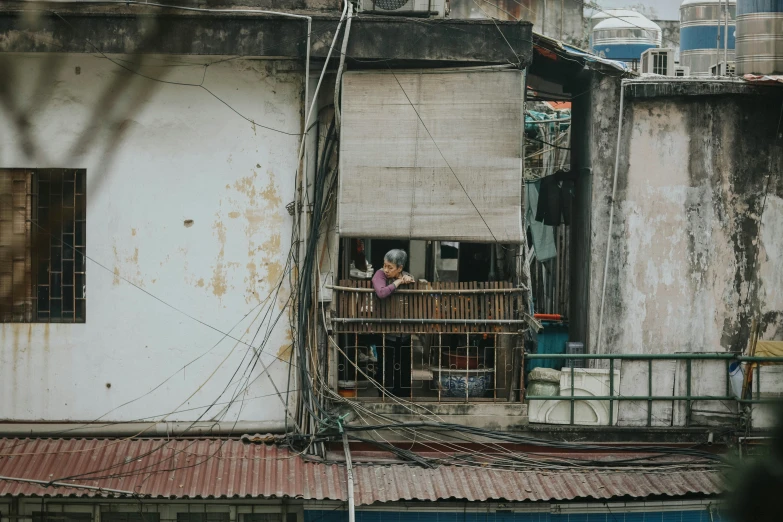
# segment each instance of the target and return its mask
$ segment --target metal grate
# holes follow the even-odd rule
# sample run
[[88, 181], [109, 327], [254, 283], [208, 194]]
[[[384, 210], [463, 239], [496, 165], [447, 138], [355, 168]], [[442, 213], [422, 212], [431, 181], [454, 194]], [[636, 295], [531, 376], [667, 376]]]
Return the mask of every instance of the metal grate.
[[86, 170], [45, 169], [36, 172], [34, 202], [34, 220], [40, 225], [33, 229], [35, 240], [33, 251], [33, 265], [36, 269], [36, 322], [86, 322], [86, 261], [84, 256], [86, 245]]
[[337, 350], [338, 390], [357, 399], [372, 402], [389, 400], [393, 396], [429, 402], [505, 402], [518, 389], [513, 380], [513, 367], [520, 364], [519, 353], [511, 344], [501, 342], [502, 334], [438, 334], [424, 335], [413, 334], [409, 337], [385, 334], [376, 335], [352, 334], [343, 337], [351, 344]]

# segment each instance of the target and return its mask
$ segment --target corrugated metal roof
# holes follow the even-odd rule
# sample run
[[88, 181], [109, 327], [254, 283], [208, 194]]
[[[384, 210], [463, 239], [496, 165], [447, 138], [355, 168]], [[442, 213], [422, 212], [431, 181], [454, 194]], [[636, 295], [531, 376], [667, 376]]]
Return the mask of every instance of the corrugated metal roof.
[[545, 472], [537, 471], [523, 472], [450, 466], [445, 466], [434, 469], [426, 469], [403, 466], [361, 466], [354, 470], [358, 484], [355, 493], [358, 502], [365, 504], [403, 500], [434, 500], [454, 498], [472, 501], [498, 500], [517, 501], [536, 501], [569, 500], [582, 498], [605, 499], [616, 497], [680, 496], [688, 494], [718, 494], [725, 491], [719, 473], [712, 471], [682, 471], [661, 473], [633, 471], [623, 472], [569, 472], [559, 471]]
[[[280, 446], [211, 439], [185, 440], [146, 439], [0, 439], [0, 476], [60, 482], [134, 492], [140, 496], [158, 498], [273, 498], [290, 497], [308, 500], [347, 500], [345, 466], [312, 462]], [[654, 472], [650, 471], [592, 472], [538, 471], [521, 472], [474, 467], [442, 466], [433, 470], [403, 465], [365, 465], [354, 467], [356, 503], [360, 505], [405, 500], [435, 501], [441, 499], [528, 501], [568, 500], [583, 498], [606, 499], [617, 497], [679, 496], [687, 494], [713, 495], [724, 492], [720, 472], [703, 470]], [[106, 491], [64, 487], [48, 488], [36, 484], [0, 479], [0, 495], [23, 496], [111, 496]], [[84, 474], [90, 476], [71, 479], [66, 478]]]

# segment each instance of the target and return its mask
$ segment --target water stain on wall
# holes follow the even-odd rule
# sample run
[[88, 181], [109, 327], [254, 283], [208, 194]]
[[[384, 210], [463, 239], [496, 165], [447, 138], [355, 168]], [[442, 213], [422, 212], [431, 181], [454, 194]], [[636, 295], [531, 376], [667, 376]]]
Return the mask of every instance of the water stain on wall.
[[[123, 252], [118, 247], [115, 239], [112, 249], [114, 258], [113, 267], [113, 286], [119, 286], [123, 279], [129, 281], [138, 286], [143, 287], [144, 283], [140, 268], [139, 257], [139, 248], [135, 246], [132, 251], [129, 249]], [[135, 235], [135, 229], [132, 229], [132, 235]]]
[[217, 236], [220, 247], [210, 283], [213, 294], [220, 299], [226, 292], [228, 287], [224, 263], [225, 257], [226, 231], [226, 227], [220, 219], [219, 212], [216, 216], [216, 220], [212, 226]]
[[[274, 181], [274, 172], [267, 170], [267, 183], [262, 187], [258, 187], [259, 176], [256, 169], [251, 169], [252, 175], [241, 178], [236, 181], [233, 188], [247, 199], [244, 203], [230, 198], [232, 205], [244, 207], [242, 214], [245, 220], [244, 232], [248, 242], [248, 260], [245, 266], [247, 272], [244, 279], [245, 287], [245, 300], [248, 304], [253, 301], [260, 302], [265, 294], [278, 284], [283, 272], [283, 265], [280, 261], [281, 253], [281, 233], [274, 232], [258, 246], [257, 238], [263, 231], [279, 229], [284, 221], [280, 213], [283, 203]], [[260, 290], [259, 285], [264, 285], [266, 292]], [[265, 272], [265, 277], [260, 274]]]
[[291, 329], [286, 329], [286, 336], [285, 343], [279, 347], [277, 353], [277, 357], [283, 360], [287, 360], [290, 356], [293, 345], [293, 337]]
[[114, 257], [113, 280], [113, 285], [117, 286], [121, 283], [119, 262], [120, 264], [120, 258], [118, 250], [116, 244], [112, 246]]

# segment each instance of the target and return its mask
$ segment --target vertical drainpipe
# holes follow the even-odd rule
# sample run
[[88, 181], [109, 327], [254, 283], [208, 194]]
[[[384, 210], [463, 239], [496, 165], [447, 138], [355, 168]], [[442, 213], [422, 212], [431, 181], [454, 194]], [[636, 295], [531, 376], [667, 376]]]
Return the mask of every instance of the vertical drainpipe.
[[[522, 302], [518, 306], [521, 314], [532, 312], [530, 305], [531, 287], [528, 257], [526, 212], [525, 155], [526, 146], [525, 137], [525, 121], [527, 74], [526, 67], [522, 72], [520, 98], [521, 96], [520, 114], [522, 129], [520, 140], [520, 175], [522, 202], [521, 208], [522, 242], [519, 253], [522, 264], [516, 262], [516, 278], [518, 283], [526, 288], [522, 293]], [[520, 345], [520, 350], [513, 346], [512, 358], [513, 364], [511, 382], [509, 386], [508, 399], [511, 403], [516, 400], [515, 384], [523, 382], [524, 371], [523, 367], [524, 363], [524, 333], [519, 333], [517, 340]], [[522, 385], [520, 383], [520, 393], [519, 400], [523, 399]]]
[[729, 0], [726, 0], [726, 3], [724, 17], [725, 21], [724, 28], [724, 71], [725, 75], [728, 75], [728, 67], [727, 65], [728, 61], [727, 57], [728, 53], [728, 46], [729, 14]]
[[347, 434], [343, 429], [341, 424], [340, 428], [342, 432], [342, 438], [346, 463], [347, 484], [348, 494], [348, 506], [349, 522], [355, 522], [355, 511], [354, 488], [354, 481], [352, 463], [349, 444]]

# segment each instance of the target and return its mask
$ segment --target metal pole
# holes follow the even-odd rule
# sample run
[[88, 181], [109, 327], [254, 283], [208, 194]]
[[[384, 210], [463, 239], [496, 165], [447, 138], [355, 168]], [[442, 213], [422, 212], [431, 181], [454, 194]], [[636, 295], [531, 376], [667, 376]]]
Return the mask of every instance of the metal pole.
[[[614, 379], [614, 359], [609, 359], [609, 393], [610, 397], [614, 395], [613, 391]], [[613, 407], [614, 401], [610, 399], [609, 404], [609, 425], [612, 426], [614, 421], [613, 416]]]
[[[661, 396], [635, 395], [631, 396], [623, 395], [591, 395], [589, 396], [575, 396], [573, 400], [586, 401], [615, 401], [619, 402], [623, 401], [642, 402], [650, 400], [657, 401], [722, 401], [737, 400], [732, 396], [710, 395], [669, 395]], [[525, 396], [529, 400], [565, 400], [570, 396], [537, 396]], [[761, 402], [770, 403], [780, 399], [769, 398], [767, 399], [751, 399], [736, 402], [758, 403]]]
[[[719, 64], [720, 60], [720, 36], [721, 28], [720, 19], [718, 19], [716, 39], [716, 65], [715, 76], [720, 76], [720, 68]], [[719, 11], [722, 6], [722, 0], [718, 0]]]
[[690, 426], [690, 414], [691, 402], [690, 398], [691, 394], [691, 384], [692, 360], [688, 359], [686, 362], [686, 396], [689, 398], [686, 402], [686, 427]]
[[[653, 394], [652, 389], [652, 384], [653, 380], [652, 375], [652, 362], [651, 358], [648, 362], [648, 393], [651, 398]], [[650, 427], [652, 419], [652, 406], [653, 408], [652, 400], [648, 400], [648, 415], [647, 426]]]
[[772, 362], [783, 363], [783, 357], [754, 357], [738, 356], [732, 353], [714, 353], [710, 354], [702, 353], [675, 353], [671, 354], [525, 354], [528, 359], [573, 359], [582, 360], [587, 359], [606, 360], [610, 359], [625, 360], [725, 360], [731, 360], [761, 362]]
[[348, 491], [348, 502], [349, 522], [355, 522], [355, 513], [354, 490], [354, 482], [352, 468], [352, 463], [347, 434], [344, 430], [342, 436], [343, 443], [346, 462], [347, 483]]
[[724, 14], [725, 18], [724, 33], [724, 75], [728, 75], [728, 38], [729, 6], [729, 0], [726, 0], [725, 12]]
[[[570, 424], [573, 425], [574, 423], [574, 407], [575, 409], [574, 392], [575, 385], [574, 378], [574, 366], [572, 363], [570, 372], [571, 374], [571, 389], [570, 412]], [[611, 420], [610, 423], [611, 426]]]

